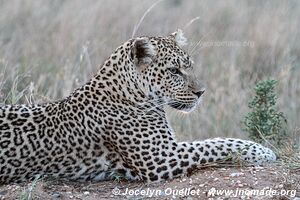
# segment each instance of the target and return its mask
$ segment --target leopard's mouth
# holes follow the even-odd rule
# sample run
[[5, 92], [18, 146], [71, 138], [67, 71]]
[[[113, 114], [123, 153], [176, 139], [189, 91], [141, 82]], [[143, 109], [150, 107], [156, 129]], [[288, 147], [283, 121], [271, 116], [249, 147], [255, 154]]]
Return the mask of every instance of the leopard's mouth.
[[180, 111], [188, 113], [193, 111], [196, 108], [200, 101], [200, 97], [198, 100], [192, 102], [186, 103], [188, 102], [177, 101], [173, 101], [170, 103], [168, 105], [173, 108], [177, 110], [181, 110]]

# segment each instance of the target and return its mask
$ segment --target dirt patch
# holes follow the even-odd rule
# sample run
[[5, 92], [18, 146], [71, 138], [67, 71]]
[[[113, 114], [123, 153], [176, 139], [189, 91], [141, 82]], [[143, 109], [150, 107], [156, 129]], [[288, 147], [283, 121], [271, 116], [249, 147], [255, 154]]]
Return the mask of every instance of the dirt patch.
[[121, 181], [123, 182], [110, 181], [95, 183], [82, 183], [52, 180], [43, 180], [38, 182], [31, 192], [29, 192], [32, 183], [22, 184], [13, 184], [0, 186], [0, 200], [20, 199], [23, 192], [23, 197], [30, 194], [33, 199], [49, 200], [58, 199], [56, 200], [77, 199], [91, 200], [102, 199], [108, 200], [111, 199], [186, 199], [190, 200], [195, 199], [294, 199], [294, 197], [300, 197], [300, 170], [288, 170], [281, 166], [275, 166], [263, 167], [241, 167], [219, 168], [212, 168], [198, 169], [189, 176], [184, 177], [161, 183], [151, 184], [147, 184], [140, 182], [131, 182]]

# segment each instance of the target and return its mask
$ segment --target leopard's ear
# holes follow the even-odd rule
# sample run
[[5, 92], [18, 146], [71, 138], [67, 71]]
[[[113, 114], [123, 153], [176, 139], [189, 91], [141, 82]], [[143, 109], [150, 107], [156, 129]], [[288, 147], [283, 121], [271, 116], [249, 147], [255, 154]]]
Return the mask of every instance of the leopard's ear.
[[147, 37], [143, 37], [141, 38], [137, 38], [134, 42], [132, 49], [131, 55], [134, 62], [137, 66], [146, 66], [152, 63], [156, 55], [156, 51], [154, 46], [151, 43]]
[[185, 46], [186, 44], [187, 46], [187, 40], [184, 35], [183, 31], [180, 29], [178, 29], [178, 30], [170, 35], [170, 36], [177, 44], [178, 45], [181, 47]]

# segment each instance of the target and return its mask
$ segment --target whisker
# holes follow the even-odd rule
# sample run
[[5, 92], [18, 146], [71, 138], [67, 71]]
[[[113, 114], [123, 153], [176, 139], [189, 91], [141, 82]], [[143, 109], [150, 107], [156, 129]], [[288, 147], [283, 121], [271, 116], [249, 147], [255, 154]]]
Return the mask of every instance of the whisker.
[[161, 106], [169, 104], [169, 102], [166, 102], [159, 104], [152, 107], [145, 112], [146, 113], [158, 107], [162, 107]]

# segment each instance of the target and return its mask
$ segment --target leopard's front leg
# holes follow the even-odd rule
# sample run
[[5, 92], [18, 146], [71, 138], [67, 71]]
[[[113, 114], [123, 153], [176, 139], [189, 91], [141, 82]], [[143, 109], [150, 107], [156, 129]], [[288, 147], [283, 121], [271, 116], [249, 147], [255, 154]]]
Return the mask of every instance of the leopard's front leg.
[[165, 139], [159, 140], [152, 139], [152, 145], [143, 144], [139, 152], [135, 152], [131, 157], [132, 159], [127, 159], [134, 168], [142, 179], [149, 182], [169, 179], [180, 176], [195, 168], [197, 166], [210, 162], [215, 162], [222, 159], [227, 158], [230, 152], [239, 154], [241, 158], [254, 164], [259, 164], [266, 162], [274, 161], [276, 158], [275, 154], [269, 149], [259, 144], [249, 141], [229, 138], [225, 139], [217, 138], [194, 142], [181, 142], [177, 143], [171, 136], [163, 138]]

